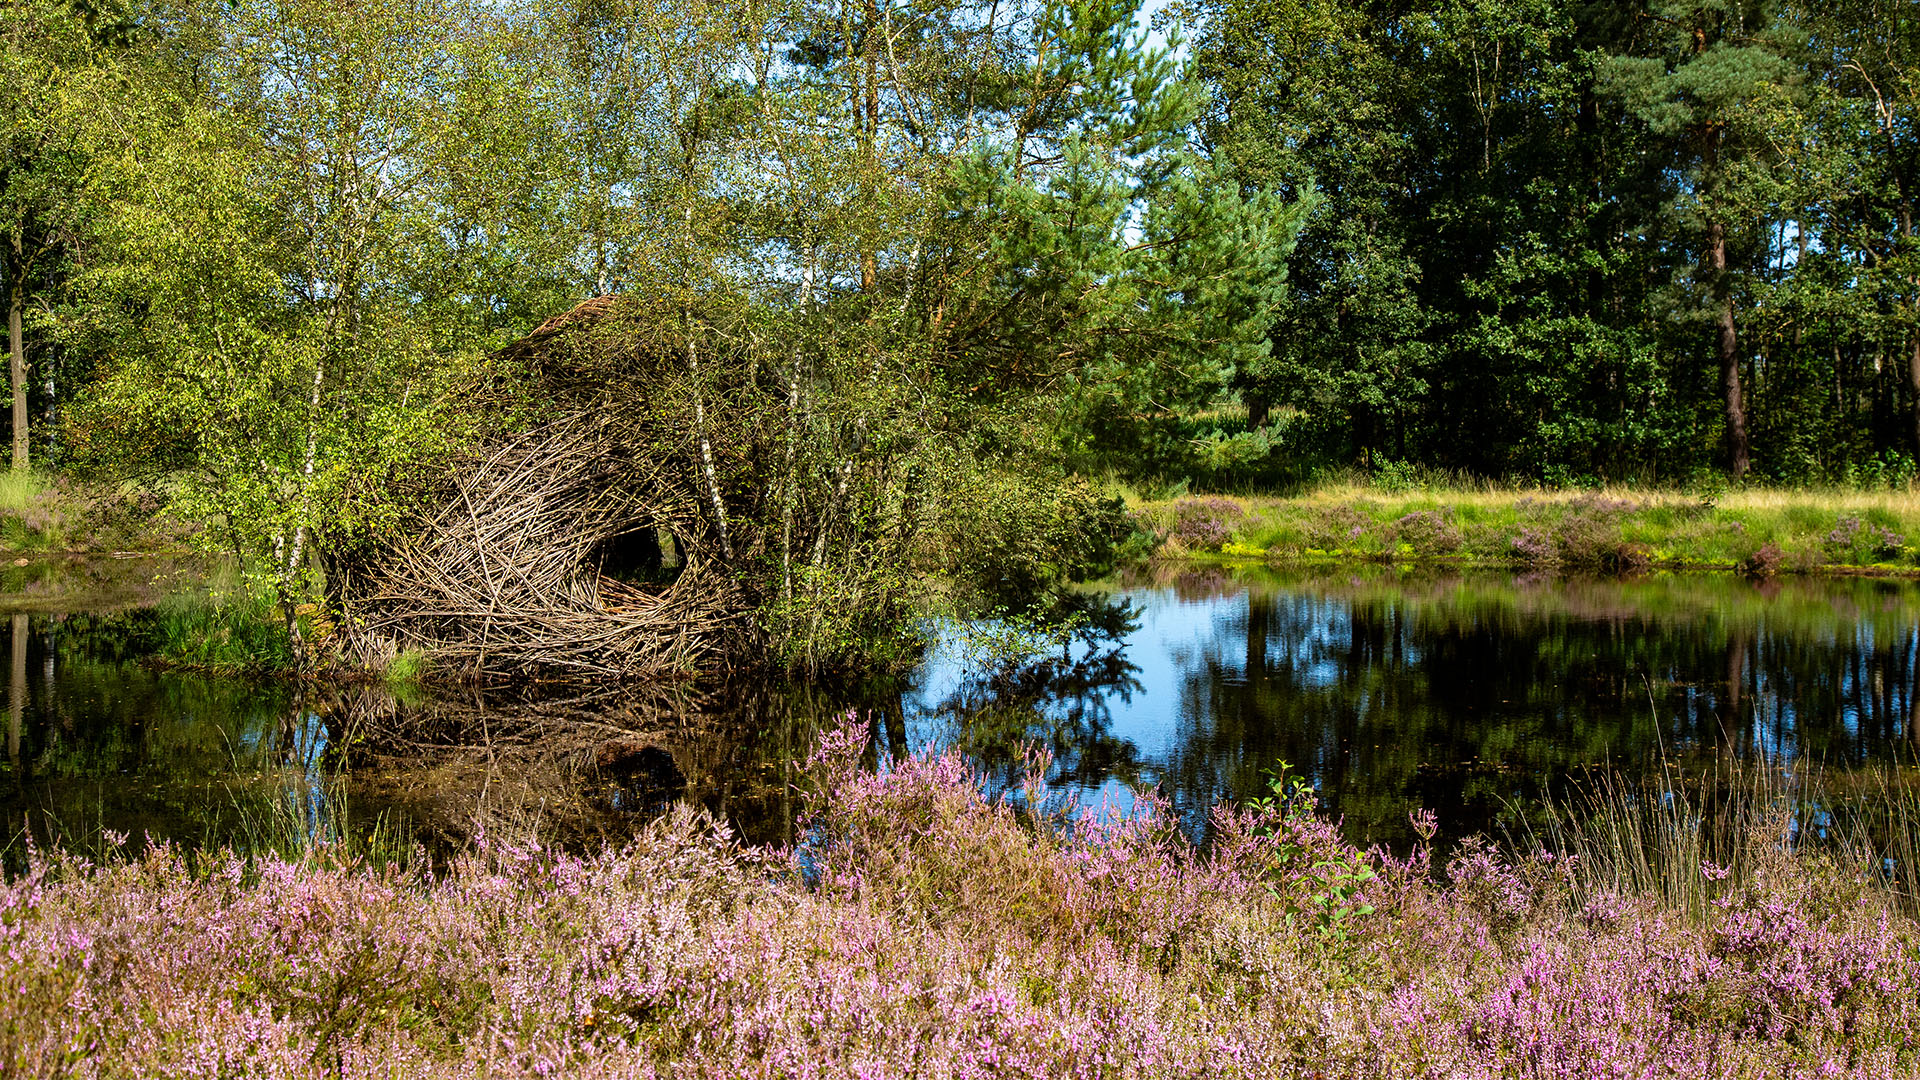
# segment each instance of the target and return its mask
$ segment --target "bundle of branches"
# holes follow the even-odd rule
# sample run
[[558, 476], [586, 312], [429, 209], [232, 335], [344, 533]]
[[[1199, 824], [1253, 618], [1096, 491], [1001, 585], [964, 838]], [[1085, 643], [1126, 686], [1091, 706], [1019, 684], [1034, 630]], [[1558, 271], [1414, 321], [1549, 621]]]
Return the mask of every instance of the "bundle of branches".
[[[444, 668], [493, 675], [558, 670], [582, 675], [689, 670], [722, 651], [745, 609], [736, 587], [705, 555], [697, 512], [661, 463], [633, 458], [622, 419], [604, 414], [576, 413], [512, 437], [449, 474], [440, 504], [409, 516], [358, 574], [344, 573], [337, 589], [349, 614], [349, 639], [365, 661], [421, 650]], [[685, 566], [673, 581], [649, 589], [603, 574], [608, 547], [624, 539], [649, 535], [673, 537]]]
[[[678, 373], [645, 369], [646, 350], [628, 350], [618, 378], [604, 377], [595, 366], [617, 334], [594, 333], [612, 306], [602, 297], [558, 317], [495, 357], [516, 374], [511, 394], [483, 386], [476, 394], [514, 400], [499, 431], [461, 458], [414, 481], [392, 526], [371, 543], [340, 547], [327, 568], [331, 598], [340, 612], [345, 643], [361, 662], [376, 665], [408, 651], [424, 654], [441, 672], [493, 678], [533, 675], [616, 676], [692, 671], [752, 653], [751, 597], [728, 562], [733, 554], [712, 510], [705, 508], [700, 443], [672, 422], [666, 385]], [[633, 384], [651, 381], [658, 394], [651, 400], [633, 392]], [[635, 550], [653, 559], [635, 581]]]

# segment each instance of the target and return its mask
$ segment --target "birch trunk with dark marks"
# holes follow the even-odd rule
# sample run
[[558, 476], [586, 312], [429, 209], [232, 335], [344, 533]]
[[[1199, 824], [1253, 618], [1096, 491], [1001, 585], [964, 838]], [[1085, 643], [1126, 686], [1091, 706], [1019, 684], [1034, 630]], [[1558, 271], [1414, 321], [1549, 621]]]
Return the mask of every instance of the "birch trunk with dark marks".
[[[28, 369], [25, 360], [23, 321], [24, 296], [18, 268], [23, 260], [16, 257], [14, 279], [10, 283], [8, 317], [9, 372], [12, 394], [12, 469], [16, 472], [25, 472], [30, 466], [28, 401]], [[17, 239], [14, 254], [20, 255]]]

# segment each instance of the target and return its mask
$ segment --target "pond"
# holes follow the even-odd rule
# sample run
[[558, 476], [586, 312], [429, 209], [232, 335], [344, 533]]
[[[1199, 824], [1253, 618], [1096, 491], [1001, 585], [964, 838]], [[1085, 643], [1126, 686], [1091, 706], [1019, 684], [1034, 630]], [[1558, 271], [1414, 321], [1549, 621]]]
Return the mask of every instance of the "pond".
[[1836, 766], [1909, 761], [1919, 734], [1920, 587], [1906, 581], [1800, 578], [1756, 584], [1724, 576], [1663, 574], [1624, 581], [1369, 566], [1296, 569], [1163, 567], [1089, 591], [1076, 635], [1020, 656], [982, 651], [980, 633], [948, 634], [904, 684], [856, 691], [745, 680], [735, 684], [549, 688], [398, 694], [379, 686], [305, 687], [160, 670], [147, 660], [160, 620], [149, 595], [39, 577], [0, 596], [0, 654], [8, 658], [6, 756], [0, 774], [0, 813], [12, 856], [26, 840], [84, 842], [106, 830], [197, 845], [279, 846], [379, 826], [429, 843], [455, 843], [476, 829], [530, 826], [571, 841], [616, 836], [677, 798], [706, 805], [753, 841], [791, 840], [793, 760], [805, 756], [820, 728], [852, 714], [873, 731], [875, 763], [932, 746], [965, 752], [994, 786], [1014, 783], [1034, 746], [1050, 753], [1049, 783], [1091, 812], [1123, 812], [1140, 790], [1157, 790], [1199, 837], [1212, 804], [1259, 795], [1283, 762], [1311, 782], [1356, 841], [1407, 842], [1409, 810], [1433, 808], [1453, 834], [1488, 829], [1558, 786], [1602, 770], [1634, 775], [1726, 757]]

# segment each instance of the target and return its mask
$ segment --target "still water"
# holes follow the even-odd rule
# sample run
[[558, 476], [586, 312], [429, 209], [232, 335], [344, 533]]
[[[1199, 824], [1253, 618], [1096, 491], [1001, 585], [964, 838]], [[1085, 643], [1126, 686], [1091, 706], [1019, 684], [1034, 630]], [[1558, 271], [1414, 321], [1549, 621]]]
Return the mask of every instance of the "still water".
[[260, 845], [389, 823], [431, 844], [502, 824], [580, 839], [618, 835], [675, 798], [702, 803], [757, 841], [792, 837], [792, 767], [821, 727], [853, 713], [874, 732], [875, 762], [935, 745], [966, 752], [992, 784], [1010, 783], [1033, 745], [1051, 753], [1051, 784], [1091, 809], [1124, 809], [1140, 790], [1156, 789], [1200, 835], [1211, 804], [1259, 794], [1282, 761], [1310, 779], [1354, 840], [1403, 843], [1410, 809], [1435, 808], [1454, 833], [1496, 828], [1502, 815], [1596, 769], [1638, 773], [1723, 755], [1830, 766], [1910, 761], [1920, 734], [1920, 587], [1905, 581], [1803, 578], [1756, 585], [1721, 575], [1656, 575], [1627, 581], [1366, 568], [1162, 570], [1113, 583], [1086, 598], [1087, 619], [1077, 636], [1008, 663], [949, 633], [904, 685], [860, 690], [764, 685], [535, 688], [398, 696], [380, 687], [306, 687], [160, 671], [147, 662], [156, 615], [122, 599], [0, 595], [0, 656], [7, 657], [7, 733], [0, 810], [10, 844], [122, 832], [195, 844]]

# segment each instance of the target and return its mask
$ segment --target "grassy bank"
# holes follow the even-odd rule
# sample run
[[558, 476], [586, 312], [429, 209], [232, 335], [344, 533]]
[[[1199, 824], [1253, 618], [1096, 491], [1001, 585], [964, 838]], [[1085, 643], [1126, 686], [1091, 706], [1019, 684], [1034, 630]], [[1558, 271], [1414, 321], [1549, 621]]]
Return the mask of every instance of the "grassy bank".
[[30, 556], [46, 554], [165, 553], [182, 551], [193, 530], [191, 524], [168, 517], [150, 493], [123, 491], [109, 486], [83, 484], [55, 473], [0, 471], [0, 553]]
[[1685, 568], [1740, 568], [1757, 575], [1820, 571], [1920, 574], [1920, 490], [1744, 489], [1711, 495], [1626, 490], [1560, 491], [1483, 487], [1392, 489], [1342, 483], [1293, 498], [1205, 496], [1135, 503], [1136, 520], [1159, 540], [1161, 556], [1218, 556], [1288, 560], [1345, 559], [1431, 561], [1608, 571], [1654, 566]]
[[[913, 759], [880, 776], [861, 770], [862, 741], [840, 735], [816, 756], [809, 860], [747, 850], [685, 813], [657, 822], [624, 848], [582, 858], [496, 838], [437, 876], [362, 863], [320, 846], [297, 861], [188, 858], [167, 849], [95, 863], [47, 857], [1, 891], [0, 1069], [13, 1076], [76, 1075], [874, 1077], [1724, 1077], [1909, 1076], [1920, 1063], [1920, 930], [1890, 889], [1863, 878], [1847, 848], [1793, 852], [1780, 843], [1783, 806], [1757, 805], [1750, 842], [1724, 852], [1688, 838], [1699, 814], [1653, 819], [1637, 835], [1605, 818], [1634, 815], [1634, 798], [1557, 825], [1540, 854], [1515, 859], [1488, 845], [1468, 845], [1436, 872], [1425, 848], [1402, 858], [1353, 850], [1296, 790], [1252, 808], [1216, 810], [1206, 850], [1150, 802], [1128, 820], [1076, 827], [984, 796], [956, 758]], [[1623, 856], [1650, 843], [1668, 856], [1649, 877]], [[1678, 874], [1686, 884], [1672, 893], [1647, 885]]]
[[[231, 562], [217, 562], [154, 600], [145, 644], [154, 663], [217, 675], [259, 675], [295, 673], [299, 664], [282, 609], [259, 588], [246, 581]], [[431, 665], [420, 651], [404, 651], [381, 668], [355, 666], [340, 655], [334, 624], [317, 605], [304, 605], [295, 613], [303, 639], [309, 647], [307, 676], [315, 678], [382, 681], [397, 689], [414, 689], [432, 674]]]

